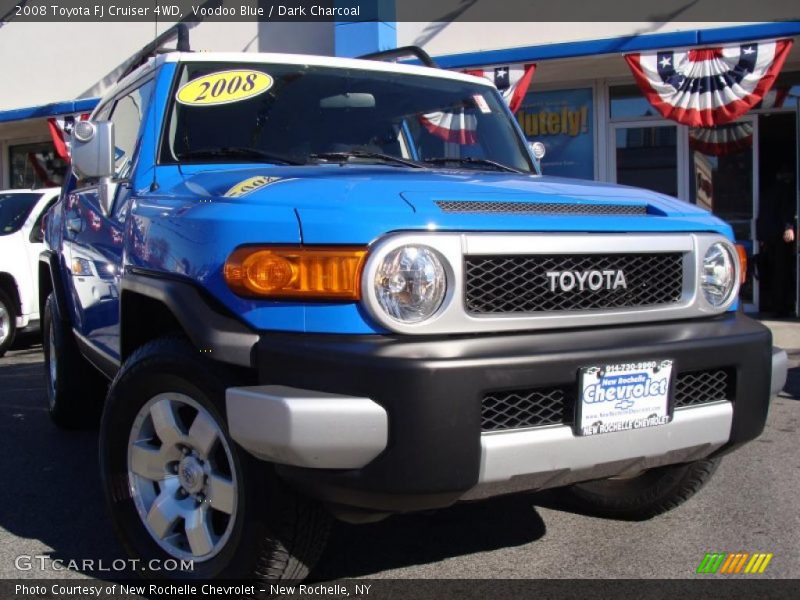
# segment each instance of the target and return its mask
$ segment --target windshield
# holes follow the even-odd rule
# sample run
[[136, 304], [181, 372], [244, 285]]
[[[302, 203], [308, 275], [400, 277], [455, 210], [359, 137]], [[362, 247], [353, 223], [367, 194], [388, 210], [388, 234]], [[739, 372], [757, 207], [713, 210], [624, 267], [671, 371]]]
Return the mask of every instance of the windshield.
[[7, 235], [18, 231], [22, 226], [42, 194], [30, 193], [4, 193], [0, 192], [0, 235]]
[[435, 77], [386, 72], [301, 65], [190, 63], [182, 67], [170, 109], [161, 151], [161, 163], [262, 162], [305, 164], [312, 162], [379, 162], [403, 168], [442, 167], [530, 172], [533, 167], [496, 90], [483, 85]]

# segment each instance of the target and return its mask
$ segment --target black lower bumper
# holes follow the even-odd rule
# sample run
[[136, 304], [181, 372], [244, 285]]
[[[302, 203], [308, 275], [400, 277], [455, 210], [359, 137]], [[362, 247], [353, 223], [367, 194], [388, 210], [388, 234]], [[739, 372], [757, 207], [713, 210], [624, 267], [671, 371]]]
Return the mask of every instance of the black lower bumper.
[[730, 441], [717, 452], [722, 454], [758, 436], [764, 428], [769, 404], [772, 352], [770, 331], [761, 324], [737, 313], [708, 319], [644, 325], [508, 335], [431, 338], [382, 336], [356, 337], [265, 333], [260, 337], [256, 355], [260, 382], [369, 398], [385, 408], [389, 418], [389, 444], [383, 453], [363, 468], [354, 470], [326, 470], [279, 466], [280, 475], [316, 497], [342, 505], [385, 511], [409, 511], [449, 505], [477, 483], [481, 450], [481, 403], [487, 391], [548, 386], [577, 386], [578, 369], [590, 365], [670, 358], [677, 373], [724, 367], [736, 374], [731, 400], [734, 409]]

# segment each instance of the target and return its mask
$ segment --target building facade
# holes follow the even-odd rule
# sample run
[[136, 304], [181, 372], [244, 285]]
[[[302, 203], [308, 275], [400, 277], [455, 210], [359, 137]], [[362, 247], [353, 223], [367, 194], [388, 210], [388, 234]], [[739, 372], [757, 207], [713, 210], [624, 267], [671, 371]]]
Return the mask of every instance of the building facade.
[[[697, 23], [677, 22], [657, 24], [635, 23], [398, 23], [398, 45], [423, 45], [442, 67], [454, 69], [505, 68], [512, 64], [536, 64], [528, 93], [516, 115], [527, 138], [544, 142], [548, 152], [542, 164], [546, 174], [599, 180], [653, 189], [709, 209], [729, 223], [750, 256], [750, 276], [742, 294], [748, 310], [797, 315], [798, 289], [797, 220], [798, 204], [798, 102], [800, 98], [800, 44], [793, 44], [770, 92], [753, 108], [725, 128], [691, 127], [663, 117], [645, 97], [623, 55], [628, 53], [717, 47], [777, 39], [798, 40], [800, 23]], [[789, 220], [794, 230], [795, 242], [785, 242], [782, 238]]]
[[[761, 23], [469, 23], [383, 22], [379, 23], [194, 23], [191, 33], [193, 50], [272, 51], [352, 56], [405, 44], [422, 46], [444, 68], [463, 70], [505, 68], [511, 65], [536, 65], [530, 86], [515, 116], [527, 138], [544, 142], [548, 151], [543, 164], [545, 174], [627, 184], [653, 189], [708, 208], [729, 223], [751, 257], [750, 279], [743, 293], [748, 309], [784, 313], [787, 305], [797, 315], [798, 243], [781, 241], [786, 220], [792, 220], [796, 238], [798, 201], [798, 102], [800, 98], [800, 44], [793, 44], [769, 94], [755, 107], [724, 128], [688, 126], [663, 117], [645, 97], [625, 59], [625, 54], [651, 51], [710, 48], [776, 39], [798, 40], [799, 22]], [[6, 93], [0, 95], [0, 187], [17, 187], [57, 183], [64, 166], [53, 143], [52, 119], [89, 112], [103, 92], [114, 82], [130, 57], [169, 24], [139, 23], [10, 23], [0, 28], [0, 55], [17, 57], [8, 68]], [[786, 258], [786, 277], [775, 271], [775, 256]]]

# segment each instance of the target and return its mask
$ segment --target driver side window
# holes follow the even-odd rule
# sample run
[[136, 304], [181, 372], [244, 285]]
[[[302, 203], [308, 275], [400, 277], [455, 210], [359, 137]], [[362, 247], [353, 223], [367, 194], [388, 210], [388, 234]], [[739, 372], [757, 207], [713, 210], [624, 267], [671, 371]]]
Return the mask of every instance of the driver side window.
[[137, 89], [117, 100], [111, 113], [109, 120], [114, 123], [115, 147], [115, 179], [121, 179], [126, 177], [130, 174], [131, 162], [134, 154], [145, 109], [151, 94], [153, 82], [149, 81]]

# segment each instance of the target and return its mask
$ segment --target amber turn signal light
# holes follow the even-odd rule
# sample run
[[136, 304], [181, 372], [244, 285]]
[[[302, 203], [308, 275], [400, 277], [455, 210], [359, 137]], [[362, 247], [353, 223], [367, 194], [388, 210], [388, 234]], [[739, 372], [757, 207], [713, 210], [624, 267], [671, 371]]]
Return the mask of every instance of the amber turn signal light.
[[747, 276], [748, 259], [746, 250], [744, 246], [739, 244], [734, 245], [739, 259], [740, 267], [740, 283], [742, 286], [746, 282]]
[[255, 297], [283, 299], [306, 299], [359, 300], [361, 275], [367, 252], [363, 247], [297, 247], [255, 246], [240, 248], [234, 251], [227, 260], [224, 267], [224, 277], [228, 285], [237, 295]]

